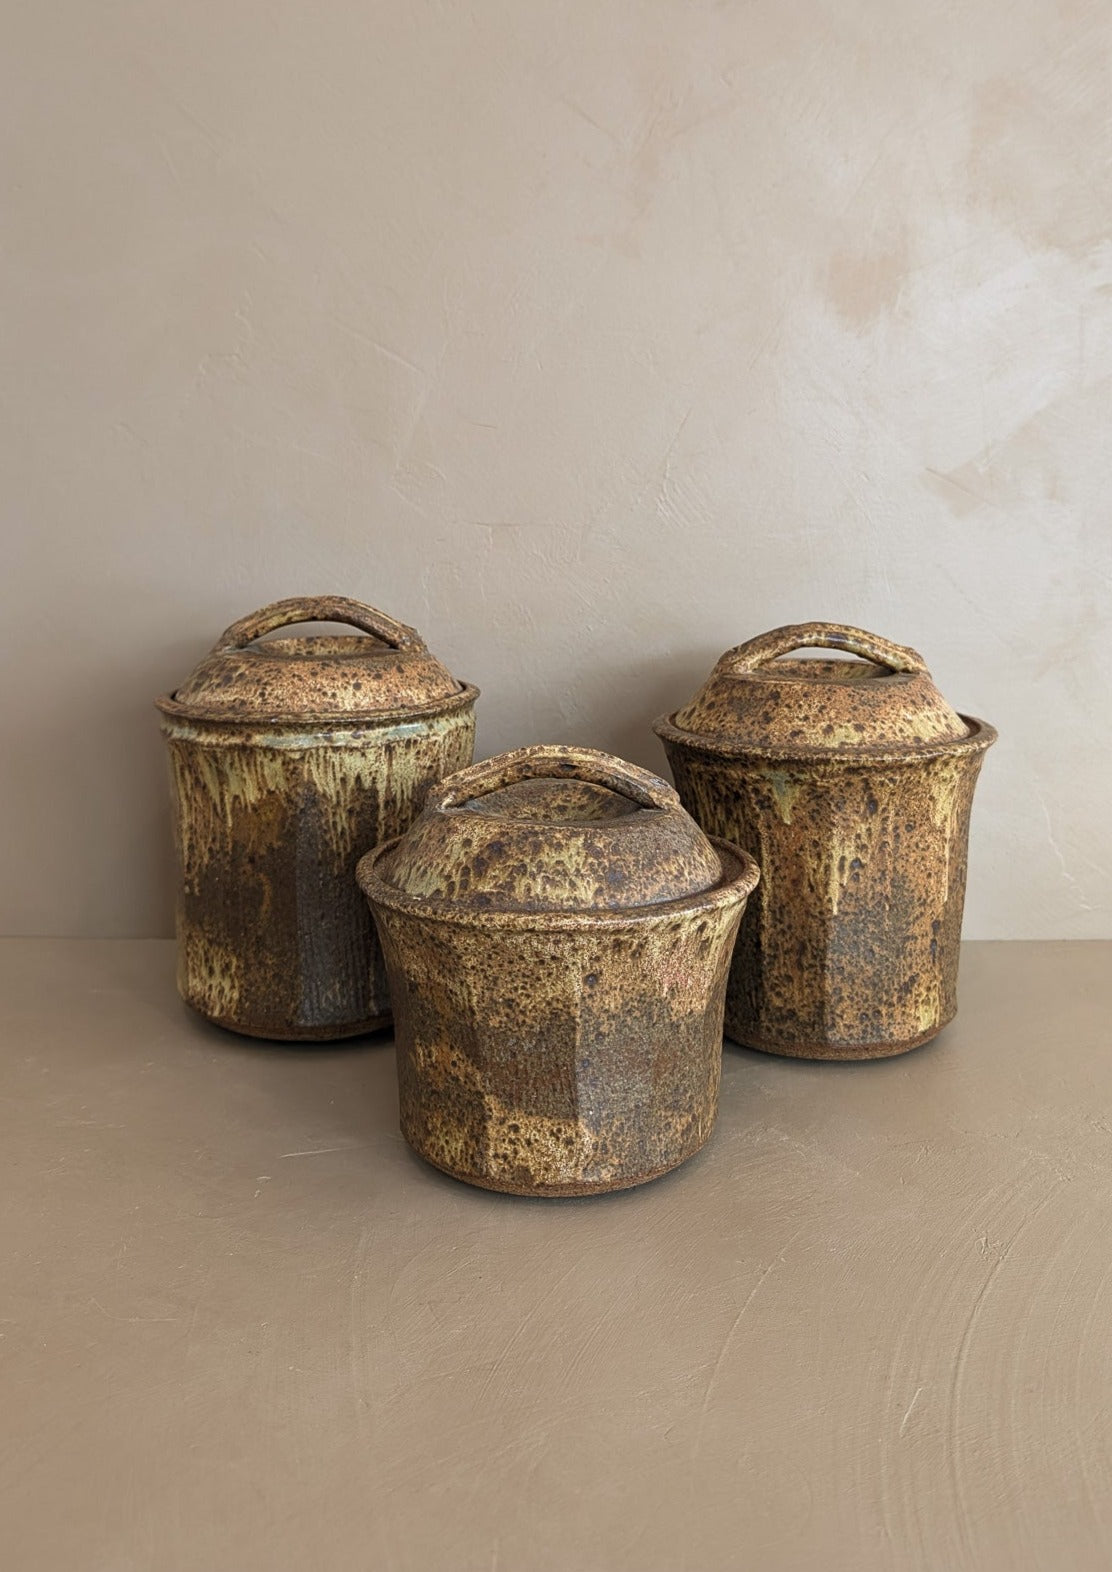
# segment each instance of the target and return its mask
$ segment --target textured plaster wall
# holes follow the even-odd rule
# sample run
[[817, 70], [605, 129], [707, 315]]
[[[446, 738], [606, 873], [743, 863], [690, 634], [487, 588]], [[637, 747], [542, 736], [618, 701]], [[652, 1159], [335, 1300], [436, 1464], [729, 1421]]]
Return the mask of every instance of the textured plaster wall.
[[137, 934], [169, 931], [171, 880], [161, 752], [150, 698], [182, 677], [231, 618], [281, 594], [329, 589], [365, 597], [420, 627], [450, 665], [481, 685], [480, 750], [561, 738], [602, 745], [663, 768], [649, 720], [686, 698], [720, 649], [778, 622], [823, 616], [858, 622], [925, 651], [947, 696], [1001, 728], [978, 798], [967, 931], [974, 936], [1109, 935], [1112, 584], [1112, 116], [1109, 3], [906, 0], [555, 0], [122, 3], [9, 4], [0, 85], [2, 184], [2, 866], [0, 928], [14, 932]]

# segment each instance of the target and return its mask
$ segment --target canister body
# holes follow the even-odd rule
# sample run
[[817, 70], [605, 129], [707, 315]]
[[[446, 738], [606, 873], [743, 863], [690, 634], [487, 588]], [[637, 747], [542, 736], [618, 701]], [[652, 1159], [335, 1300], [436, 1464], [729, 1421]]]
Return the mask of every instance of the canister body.
[[741, 1044], [778, 1054], [821, 1059], [866, 1059], [899, 1054], [933, 1037], [954, 1017], [972, 796], [985, 750], [996, 737], [991, 728], [972, 720], [970, 737], [936, 746], [870, 758], [839, 756], [803, 759], [698, 747], [666, 727], [660, 730], [683, 803], [706, 832], [731, 838], [757, 860], [762, 874], [741, 930], [730, 976], [725, 1014], [726, 1034]]
[[326, 1041], [386, 1026], [391, 1017], [385, 968], [366, 906], [353, 874], [360, 854], [409, 828], [432, 784], [471, 761], [474, 739], [473, 688], [422, 713], [367, 718], [350, 725], [279, 725], [190, 719], [170, 700], [162, 705], [162, 729], [169, 747], [175, 836], [180, 876], [177, 905], [178, 985], [184, 1001], [217, 1024], [251, 1036]]
[[[693, 910], [690, 903], [668, 903], [654, 913], [496, 913], [437, 918], [374, 901], [395, 1009], [402, 1132], [412, 1148], [435, 1166], [473, 1185], [525, 1195], [573, 1196], [634, 1186], [676, 1167], [699, 1150], [711, 1132], [717, 1110], [726, 983], [730, 956], [744, 902], [735, 898]], [[741, 873], [736, 854], [720, 846], [726, 866]]]

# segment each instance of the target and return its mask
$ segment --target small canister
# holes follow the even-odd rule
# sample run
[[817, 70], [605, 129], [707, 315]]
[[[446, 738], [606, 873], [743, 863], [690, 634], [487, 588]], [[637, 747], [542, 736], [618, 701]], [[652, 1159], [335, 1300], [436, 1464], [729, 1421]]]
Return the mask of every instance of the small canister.
[[[756, 857], [763, 877], [734, 956], [725, 1015], [726, 1034], [743, 1045], [778, 1054], [819, 1059], [864, 1059], [898, 1054], [932, 1038], [954, 1017], [971, 802], [984, 753], [997, 736], [991, 725], [955, 713], [936, 690], [920, 654], [859, 629], [816, 621], [777, 629], [724, 653], [704, 687], [681, 711], [656, 721], [683, 802], [706, 831], [733, 840]], [[793, 650], [827, 648], [862, 659], [788, 659]]]
[[395, 1009], [402, 1132], [411, 1146], [431, 1164], [472, 1185], [524, 1195], [567, 1196], [620, 1189], [647, 1181], [685, 1161], [705, 1143], [715, 1119], [720, 1076], [725, 985], [735, 933], [758, 869], [743, 852], [704, 836], [665, 781], [609, 755], [571, 747], [532, 747], [477, 764], [434, 788], [409, 835], [364, 857], [357, 874], [374, 912], [385, 954]]
[[[385, 970], [369, 916], [354, 884], [354, 866], [365, 850], [408, 829], [432, 784], [469, 762], [473, 754], [475, 688], [455, 681], [414, 630], [355, 600], [319, 596], [278, 601], [232, 625], [182, 686], [157, 702], [169, 751], [180, 881], [177, 908], [179, 990], [187, 1003], [221, 1026], [250, 1035], [284, 1039], [329, 1040], [372, 1030], [391, 1020]], [[304, 622], [340, 622], [361, 630], [359, 635], [263, 639], [274, 630]]]

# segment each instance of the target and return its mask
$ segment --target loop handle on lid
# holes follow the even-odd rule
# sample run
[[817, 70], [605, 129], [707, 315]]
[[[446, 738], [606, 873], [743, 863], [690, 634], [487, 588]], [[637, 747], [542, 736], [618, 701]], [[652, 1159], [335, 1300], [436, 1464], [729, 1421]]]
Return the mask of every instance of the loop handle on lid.
[[780, 627], [754, 638], [726, 652], [718, 663], [718, 668], [739, 674], [753, 671], [779, 657], [801, 648], [817, 648], [845, 651], [900, 673], [925, 673], [927, 669], [924, 659], [917, 651], [894, 643], [860, 628], [818, 621]]
[[615, 756], [587, 748], [554, 745], [530, 747], [509, 752], [471, 766], [453, 775], [430, 792], [426, 799], [426, 808], [442, 811], [460, 806], [468, 801], [528, 779], [577, 780], [607, 788], [644, 808], [672, 810], [680, 806], [679, 794], [662, 779]]
[[276, 602], [240, 619], [225, 630], [213, 649], [221, 653], [241, 649], [279, 628], [300, 623], [327, 621], [345, 623], [373, 636], [393, 648], [404, 651], [423, 651], [426, 646], [416, 630], [359, 601], [341, 596], [293, 597]]

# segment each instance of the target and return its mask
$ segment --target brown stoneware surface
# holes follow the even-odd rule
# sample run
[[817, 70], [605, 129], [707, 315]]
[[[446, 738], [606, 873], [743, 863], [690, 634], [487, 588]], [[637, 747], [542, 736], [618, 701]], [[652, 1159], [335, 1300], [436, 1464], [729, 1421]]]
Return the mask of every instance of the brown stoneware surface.
[[[997, 735], [987, 723], [956, 715], [936, 691], [920, 655], [858, 629], [805, 623], [775, 631], [727, 653], [693, 703], [656, 723], [684, 803], [705, 830], [746, 848], [763, 873], [734, 955], [725, 1014], [727, 1035], [751, 1047], [798, 1057], [842, 1059], [885, 1057], [930, 1040], [954, 1016], [971, 801], [984, 752]], [[814, 645], [857, 653], [870, 661], [785, 659], [793, 649]]]
[[532, 747], [475, 765], [430, 792], [423, 812], [388, 864], [390, 882], [397, 890], [469, 908], [543, 911], [629, 908], [700, 893], [720, 881], [721, 861], [670, 785], [645, 771], [586, 749]]
[[[461, 686], [432, 654], [417, 631], [362, 603], [343, 597], [322, 596], [281, 600], [232, 624], [173, 696], [176, 703], [194, 718], [240, 717], [253, 720], [302, 718], [344, 720], [398, 710], [413, 710], [460, 694]], [[360, 628], [360, 635], [265, 638], [277, 629], [307, 622], [337, 622]]]
[[[476, 690], [453, 681], [412, 630], [353, 600], [323, 597], [280, 602], [232, 626], [180, 690], [158, 702], [169, 755], [180, 880], [177, 911], [179, 988], [185, 1001], [218, 1024], [253, 1036], [324, 1041], [387, 1025], [390, 1009], [384, 962], [352, 874], [360, 854], [405, 830], [420, 810], [429, 786], [471, 760]], [[363, 637], [280, 639], [257, 645], [248, 642], [276, 628], [306, 620], [348, 622], [365, 630]]]
[[410, 835], [363, 858], [358, 878], [374, 910], [394, 999], [402, 1131], [412, 1147], [434, 1165], [472, 1184], [524, 1195], [569, 1196], [630, 1187], [676, 1167], [703, 1145], [714, 1123], [721, 1063], [721, 1033], [729, 960], [745, 901], [758, 876], [753, 861], [723, 842], [710, 842], [685, 813], [673, 788], [649, 773], [592, 750], [532, 747], [471, 767], [434, 790]]
[[[776, 629], [723, 653], [703, 688], [673, 718], [676, 730], [706, 739], [716, 739], [732, 750], [746, 747], [839, 753], [936, 743], [966, 736], [966, 726], [935, 688], [921, 654], [857, 628], [823, 623], [804, 623]], [[805, 648], [833, 649], [862, 659], [790, 659], [791, 652]]]

